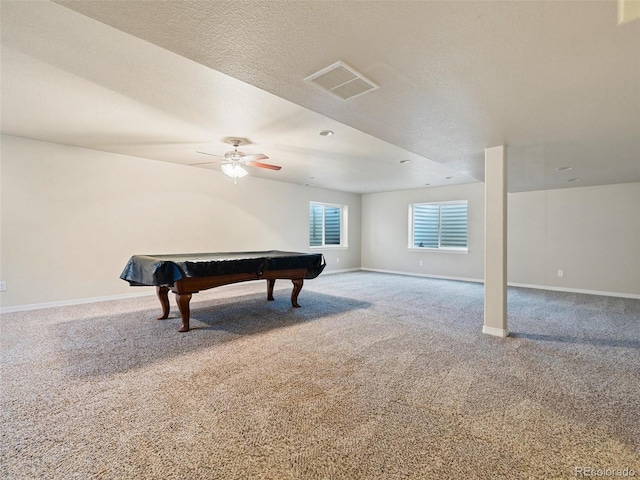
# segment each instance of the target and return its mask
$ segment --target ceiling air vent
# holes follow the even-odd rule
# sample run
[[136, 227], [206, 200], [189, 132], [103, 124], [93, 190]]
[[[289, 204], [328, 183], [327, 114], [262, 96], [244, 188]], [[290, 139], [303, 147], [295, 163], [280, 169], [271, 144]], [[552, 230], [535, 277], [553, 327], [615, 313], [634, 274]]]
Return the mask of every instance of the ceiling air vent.
[[305, 78], [305, 81], [308, 81], [333, 94], [344, 100], [356, 97], [380, 88], [379, 86], [343, 62], [339, 61]]

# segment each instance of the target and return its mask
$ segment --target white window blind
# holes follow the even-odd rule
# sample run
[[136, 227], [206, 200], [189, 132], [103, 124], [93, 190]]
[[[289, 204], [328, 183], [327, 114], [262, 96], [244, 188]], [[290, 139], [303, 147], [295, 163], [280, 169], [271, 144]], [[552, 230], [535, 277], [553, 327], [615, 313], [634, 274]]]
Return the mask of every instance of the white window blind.
[[468, 229], [468, 205], [466, 200], [458, 202], [451, 202], [420, 204], [414, 204], [410, 206], [410, 229], [411, 235], [410, 248], [447, 249], [467, 249]]
[[322, 205], [320, 204], [311, 203], [310, 208], [310, 246], [322, 246], [324, 237], [323, 233], [324, 215], [324, 210]]
[[333, 205], [311, 202], [310, 205], [310, 246], [314, 247], [331, 246], [346, 246], [344, 231], [344, 222], [343, 218], [346, 214], [346, 207], [338, 205]]

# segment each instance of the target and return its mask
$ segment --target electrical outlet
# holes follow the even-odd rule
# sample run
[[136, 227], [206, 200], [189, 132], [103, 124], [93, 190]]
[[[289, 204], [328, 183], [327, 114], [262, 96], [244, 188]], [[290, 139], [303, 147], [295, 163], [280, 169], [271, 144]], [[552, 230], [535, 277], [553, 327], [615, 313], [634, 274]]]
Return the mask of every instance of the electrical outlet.
[[6, 283], [7, 282], [4, 281], [0, 282], [0, 292], [6, 291], [7, 287], [6, 288]]
[[564, 271], [562, 270], [558, 270], [557, 273], [558, 277], [563, 277], [564, 275]]
[[423, 262], [421, 259], [419, 262], [419, 266], [423, 266]]
[[336, 263], [339, 263], [340, 261], [339, 257], [336, 258]]

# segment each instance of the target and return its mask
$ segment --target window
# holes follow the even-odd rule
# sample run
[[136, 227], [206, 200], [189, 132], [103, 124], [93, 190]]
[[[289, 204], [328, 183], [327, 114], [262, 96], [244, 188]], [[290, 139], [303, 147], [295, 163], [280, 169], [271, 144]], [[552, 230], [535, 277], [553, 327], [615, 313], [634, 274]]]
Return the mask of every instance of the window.
[[325, 247], [329, 246], [340, 247], [347, 247], [346, 233], [347, 215], [347, 206], [310, 202], [310, 247]]
[[418, 248], [467, 251], [467, 228], [468, 214], [467, 210], [468, 204], [467, 200], [450, 202], [416, 204], [410, 205], [409, 214], [410, 237], [409, 248]]

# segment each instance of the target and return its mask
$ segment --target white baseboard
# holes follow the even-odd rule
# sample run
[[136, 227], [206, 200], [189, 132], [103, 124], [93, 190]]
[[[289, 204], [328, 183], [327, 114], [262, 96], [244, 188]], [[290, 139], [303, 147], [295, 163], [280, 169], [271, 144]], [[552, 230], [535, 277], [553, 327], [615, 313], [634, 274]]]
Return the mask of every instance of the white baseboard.
[[447, 280], [462, 281], [478, 283], [482, 283], [485, 281], [482, 279], [471, 278], [465, 277], [459, 277], [436, 275], [428, 274], [424, 274], [409, 272], [388, 270], [378, 269], [364, 268], [359, 269], [365, 271], [369, 271], [373, 272], [394, 274], [398, 275], [413, 276], [428, 278], [442, 279]]
[[[114, 300], [128, 299], [156, 294], [154, 286], [152, 290], [146, 290], [143, 292], [95, 297], [84, 298], [42, 303], [22, 305], [7, 307], [0, 307], [0, 314], [4, 314], [16, 312], [36, 310], [50, 308], [69, 306]], [[322, 275], [360, 271], [360, 268], [352, 268], [350, 269], [324, 271]]]
[[[151, 295], [155, 295], [155, 290], [148, 290], [143, 292], [96, 297], [84, 298], [60, 301], [34, 304], [21, 305], [9, 307], [0, 307], [0, 314], [76, 305], [107, 301], [133, 298]], [[509, 282], [507, 286], [574, 293], [636, 299], [640, 299], [640, 294], [623, 293], [549, 286], [530, 284], [515, 283]], [[333, 274], [346, 273], [358, 271], [367, 271], [400, 275], [410, 276], [479, 283], [484, 283], [484, 279], [424, 274], [409, 272], [389, 270], [366, 268], [352, 268], [348, 269], [325, 271], [322, 275]], [[483, 332], [499, 336], [501, 334], [494, 334], [487, 332]]]
[[127, 294], [83, 298], [52, 302], [48, 302], [35, 304], [31, 304], [0, 308], [0, 314], [43, 309], [76, 305], [100, 302], [133, 298], [151, 295], [156, 295], [155, 288], [153, 291], [149, 291]]
[[[618, 297], [623, 298], [640, 299], [640, 294], [582, 289], [531, 284], [527, 284], [508, 282], [508, 286], [526, 288], [545, 290], [594, 295]], [[410, 272], [388, 270], [367, 268], [361, 268], [361, 270], [368, 271], [401, 275], [441, 279], [450, 280], [480, 283], [484, 283], [484, 279], [435, 275]]]
[[570, 293], [576, 293], [593, 295], [617, 297], [623, 298], [640, 299], [640, 294], [636, 294], [619, 292], [614, 292], [594, 290], [580, 289], [564, 287], [547, 286], [541, 285], [515, 283], [509, 282], [507, 286], [536, 289], [565, 292]]
[[482, 333], [490, 335], [504, 338], [508, 336], [508, 329], [504, 329], [493, 327], [489, 327], [485, 325], [484, 324], [482, 331]]
[[322, 275], [333, 274], [341, 273], [345, 273], [358, 271], [362, 270], [359, 268], [351, 268], [347, 269], [335, 270], [326, 271], [328, 270], [323, 271]]

